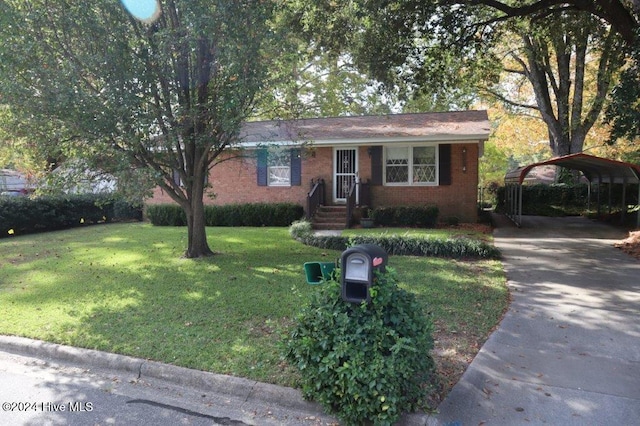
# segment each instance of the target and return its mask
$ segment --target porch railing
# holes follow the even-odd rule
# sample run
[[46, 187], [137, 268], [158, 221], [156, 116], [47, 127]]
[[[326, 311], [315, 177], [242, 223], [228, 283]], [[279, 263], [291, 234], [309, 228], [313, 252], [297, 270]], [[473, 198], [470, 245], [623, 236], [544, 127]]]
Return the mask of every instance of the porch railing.
[[349, 188], [349, 189], [346, 201], [346, 228], [350, 228], [353, 221], [353, 215], [356, 205], [356, 193], [357, 195], [356, 189], [358, 184], [355, 180]]
[[309, 220], [313, 217], [320, 206], [325, 204], [325, 180], [321, 178], [316, 181], [312, 179], [311, 184], [312, 188], [307, 196], [307, 200], [306, 219]]

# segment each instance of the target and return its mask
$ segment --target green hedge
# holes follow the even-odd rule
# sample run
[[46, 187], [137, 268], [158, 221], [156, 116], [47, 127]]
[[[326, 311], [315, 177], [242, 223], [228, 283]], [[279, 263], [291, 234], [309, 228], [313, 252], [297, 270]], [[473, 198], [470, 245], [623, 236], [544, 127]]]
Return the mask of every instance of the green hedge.
[[[579, 214], [587, 210], [588, 190], [588, 184], [569, 185], [565, 184], [537, 184], [533, 185], [522, 185], [522, 212], [526, 215], [554, 216], [571, 215]], [[620, 206], [622, 201], [622, 185], [613, 185], [611, 189], [612, 201], [613, 206]], [[505, 203], [506, 199], [504, 186], [497, 189], [498, 204], [496, 210], [503, 213], [506, 209]], [[627, 204], [637, 204], [637, 187], [633, 186], [631, 190], [627, 189], [626, 198]], [[601, 186], [600, 201], [602, 206], [608, 205], [609, 191], [607, 183]], [[591, 197], [591, 208], [596, 209], [598, 185], [594, 185]]]
[[391, 207], [381, 207], [373, 209], [371, 215], [376, 225], [383, 226], [398, 226], [421, 227], [434, 227], [437, 223], [439, 212], [438, 206], [395, 206]]
[[[206, 226], [250, 226], [254, 227], [267, 226], [276, 226], [285, 227], [302, 217], [304, 213], [302, 206], [290, 203], [251, 203], [249, 204], [236, 204], [216, 206], [205, 205], [205, 216]], [[146, 216], [154, 226], [186, 226], [186, 216], [183, 209], [175, 204], [159, 204], [157, 205], [147, 205], [145, 212]]]
[[46, 196], [32, 199], [25, 197], [0, 197], [0, 237], [37, 232], [70, 228], [84, 224], [91, 224], [121, 220], [142, 220], [142, 206], [137, 206], [117, 197], [107, 194], [78, 194], [80, 195]]
[[500, 251], [494, 246], [483, 241], [469, 238], [441, 238], [399, 235], [394, 234], [388, 235], [327, 236], [315, 235], [309, 222], [300, 221], [293, 224], [290, 228], [290, 236], [304, 244], [320, 248], [342, 251], [351, 246], [362, 244], [374, 244], [380, 246], [390, 255], [406, 255], [432, 257], [440, 257], [462, 259], [499, 259], [501, 255]]

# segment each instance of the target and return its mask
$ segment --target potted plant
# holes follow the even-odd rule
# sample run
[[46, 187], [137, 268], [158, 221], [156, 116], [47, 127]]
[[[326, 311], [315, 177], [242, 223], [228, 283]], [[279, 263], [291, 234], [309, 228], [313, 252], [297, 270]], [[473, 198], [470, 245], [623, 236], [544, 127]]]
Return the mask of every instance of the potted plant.
[[364, 228], [373, 228], [374, 226], [374, 220], [372, 216], [373, 211], [371, 210], [373, 209], [367, 209], [364, 214], [362, 218], [360, 220], [360, 225]]

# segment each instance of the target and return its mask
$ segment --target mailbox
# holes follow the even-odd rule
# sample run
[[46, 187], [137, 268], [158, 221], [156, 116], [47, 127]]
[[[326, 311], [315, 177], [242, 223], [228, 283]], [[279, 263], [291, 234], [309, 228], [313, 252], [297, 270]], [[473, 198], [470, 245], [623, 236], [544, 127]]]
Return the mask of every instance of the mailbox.
[[370, 302], [371, 298], [369, 289], [373, 283], [376, 269], [384, 273], [388, 259], [388, 255], [385, 250], [376, 245], [370, 244], [361, 244], [348, 249], [343, 252], [341, 256], [341, 275], [342, 297], [344, 301], [353, 303]]

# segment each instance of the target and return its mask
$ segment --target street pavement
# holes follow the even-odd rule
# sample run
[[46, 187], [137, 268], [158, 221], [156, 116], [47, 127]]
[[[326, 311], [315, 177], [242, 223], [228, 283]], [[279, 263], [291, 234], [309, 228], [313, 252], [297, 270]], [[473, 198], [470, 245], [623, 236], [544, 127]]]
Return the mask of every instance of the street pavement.
[[[435, 415], [416, 413], [403, 416], [400, 425], [571, 425], [638, 424], [640, 410], [640, 262], [614, 248], [613, 242], [627, 236], [618, 229], [580, 218], [553, 218], [525, 217], [522, 228], [517, 228], [497, 215], [498, 226], [494, 233], [495, 242], [502, 252], [512, 301], [503, 319]], [[9, 336], [0, 336], [0, 424], [15, 425], [216, 425], [338, 425], [335, 418], [325, 415], [318, 404], [304, 401], [297, 390], [118, 355]]]
[[0, 400], [2, 407], [0, 414], [0, 425], [240, 425], [321, 425], [336, 424], [334, 419], [324, 414], [318, 405], [302, 400], [298, 391], [239, 378], [208, 373], [107, 353], [52, 344], [34, 340], [0, 335]]

